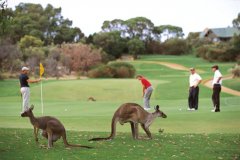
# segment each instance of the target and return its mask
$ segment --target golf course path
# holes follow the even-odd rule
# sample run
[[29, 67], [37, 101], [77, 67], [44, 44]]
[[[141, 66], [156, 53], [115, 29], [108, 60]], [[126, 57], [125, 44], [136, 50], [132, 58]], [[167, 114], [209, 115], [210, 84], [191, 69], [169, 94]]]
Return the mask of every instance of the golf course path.
[[[159, 64], [167, 67], [172, 69], [185, 71], [189, 71], [189, 68], [186, 67], [182, 65], [174, 63], [160, 61], [156, 62], [157, 61], [140, 61], [146, 63], [150, 63]], [[204, 71], [202, 70], [197, 69], [197, 72], [200, 73], [204, 73]]]
[[[189, 71], [189, 68], [186, 67], [182, 65], [174, 63], [166, 62], [158, 61], [160, 62], [152, 61], [144, 61], [144, 63], [151, 63], [163, 65], [169, 68], [177, 70]], [[222, 86], [222, 87], [221, 91], [232, 95], [239, 96], [240, 96], [240, 92], [236, 90], [231, 89], [227, 87]], [[212, 83], [211, 85], [212, 79], [208, 79], [210, 80], [205, 80], [203, 81], [203, 85], [209, 88], [212, 88]], [[229, 76], [227, 76], [222, 79], [224, 80], [230, 79], [233, 77]], [[197, 70], [197, 72], [201, 73], [205, 72], [201, 70]]]
[[[236, 90], [235, 90], [222, 86], [221, 90], [226, 93], [231, 94], [236, 96], [240, 96], [240, 92]], [[212, 88], [212, 79], [208, 79], [210, 80], [205, 80], [203, 83], [203, 85], [209, 88]], [[224, 77], [223, 80], [231, 79], [233, 77], [231, 76], [226, 76], [228, 77]]]
[[167, 62], [157, 61], [159, 62], [155, 61], [139, 61], [145, 63], [158, 64], [163, 65], [169, 68], [177, 70], [182, 70], [187, 71], [190, 69], [186, 67], [179, 64], [178, 64]]

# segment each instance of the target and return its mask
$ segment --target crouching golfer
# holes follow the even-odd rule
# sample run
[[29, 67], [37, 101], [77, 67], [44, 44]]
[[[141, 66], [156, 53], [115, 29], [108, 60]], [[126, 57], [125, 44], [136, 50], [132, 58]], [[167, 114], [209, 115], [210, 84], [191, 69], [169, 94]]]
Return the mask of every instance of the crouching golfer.
[[20, 90], [22, 97], [22, 112], [26, 111], [29, 107], [28, 108], [29, 104], [30, 96], [30, 91], [29, 87], [30, 87], [28, 83], [36, 83], [42, 80], [40, 79], [34, 80], [30, 80], [28, 76], [29, 70], [30, 69], [26, 67], [22, 67], [21, 73], [19, 77], [20, 85], [21, 89]]
[[141, 75], [137, 75], [136, 78], [141, 81], [143, 88], [143, 92], [144, 108], [146, 110], [150, 110], [150, 101], [151, 95], [153, 91], [153, 88], [150, 82], [145, 78]]

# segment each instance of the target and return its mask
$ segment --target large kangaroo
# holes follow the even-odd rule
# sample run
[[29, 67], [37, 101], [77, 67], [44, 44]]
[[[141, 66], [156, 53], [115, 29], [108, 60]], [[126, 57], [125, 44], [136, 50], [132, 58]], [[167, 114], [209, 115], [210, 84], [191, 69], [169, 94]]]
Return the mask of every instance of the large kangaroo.
[[53, 146], [53, 142], [55, 142], [62, 137], [63, 139], [63, 141], [66, 147], [80, 147], [87, 148], [91, 148], [93, 147], [79, 145], [71, 144], [68, 143], [66, 137], [66, 132], [64, 127], [62, 123], [57, 119], [53, 117], [48, 116], [38, 117], [39, 118], [34, 117], [34, 115], [32, 111], [34, 108], [33, 104], [30, 108], [20, 115], [23, 117], [29, 117], [31, 123], [34, 127], [34, 131], [35, 139], [36, 143], [38, 140], [38, 133], [39, 129], [42, 129], [42, 136], [48, 139], [48, 148], [54, 147]]
[[165, 118], [167, 117], [163, 112], [159, 110], [159, 106], [157, 105], [155, 108], [155, 112], [151, 113], [150, 113], [146, 111], [139, 105], [135, 103], [127, 103], [123, 104], [116, 110], [112, 119], [111, 130], [111, 134], [109, 137], [105, 138], [95, 138], [88, 140], [91, 141], [110, 140], [111, 140], [115, 137], [116, 131], [116, 125], [118, 121], [122, 126], [125, 123], [129, 122], [131, 125], [132, 135], [134, 139], [138, 139], [138, 123], [142, 124], [141, 125], [141, 126], [146, 133], [149, 138], [152, 139], [151, 132], [149, 131], [149, 127], [155, 119], [157, 117], [161, 117]]

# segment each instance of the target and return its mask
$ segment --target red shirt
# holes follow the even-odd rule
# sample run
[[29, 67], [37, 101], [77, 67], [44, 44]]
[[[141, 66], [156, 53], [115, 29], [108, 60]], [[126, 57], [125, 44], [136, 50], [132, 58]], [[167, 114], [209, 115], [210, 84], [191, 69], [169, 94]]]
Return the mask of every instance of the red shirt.
[[151, 86], [151, 84], [147, 79], [143, 78], [142, 77], [141, 82], [145, 89], [146, 89]]

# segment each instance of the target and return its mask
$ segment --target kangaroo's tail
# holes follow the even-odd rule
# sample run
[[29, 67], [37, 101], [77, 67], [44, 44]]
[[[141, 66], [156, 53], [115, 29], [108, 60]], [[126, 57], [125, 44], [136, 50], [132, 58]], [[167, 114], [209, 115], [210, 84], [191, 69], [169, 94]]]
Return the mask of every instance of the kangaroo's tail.
[[65, 146], [68, 147], [77, 147], [86, 148], [90, 149], [93, 148], [93, 147], [81, 145], [75, 144], [70, 144], [67, 142], [66, 133], [67, 132], [65, 132], [62, 137], [63, 137], [63, 141]]
[[112, 119], [111, 130], [111, 135], [109, 137], [103, 138], [93, 138], [88, 140], [91, 141], [100, 141], [107, 140], [111, 140], [115, 137], [116, 133], [116, 124], [118, 121], [118, 117], [117, 119], [115, 114]]
[[66, 146], [73, 147], [79, 147], [83, 148], [92, 149], [93, 147], [81, 145], [73, 144], [69, 144]]

